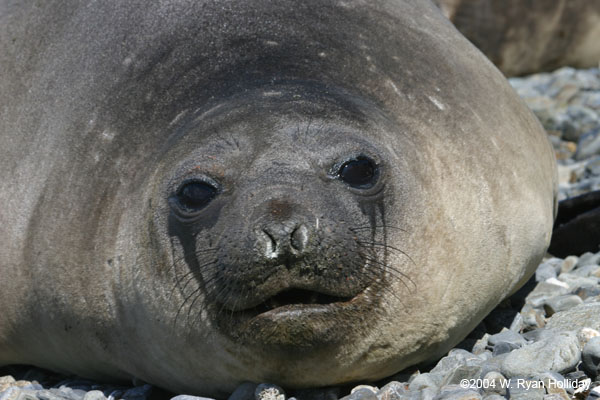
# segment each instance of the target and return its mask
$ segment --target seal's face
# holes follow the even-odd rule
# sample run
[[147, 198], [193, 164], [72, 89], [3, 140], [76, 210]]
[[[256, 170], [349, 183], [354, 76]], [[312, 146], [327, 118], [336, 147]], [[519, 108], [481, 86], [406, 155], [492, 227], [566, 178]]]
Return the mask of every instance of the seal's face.
[[185, 128], [184, 146], [178, 146], [176, 167], [169, 173], [162, 195], [167, 205], [166, 231], [173, 246], [172, 268], [177, 283], [174, 289], [182, 294], [178, 317], [191, 327], [202, 312], [219, 332], [232, 340], [250, 345], [273, 345], [293, 352], [335, 345], [350, 338], [354, 332], [363, 331], [381, 298], [371, 292], [381, 291], [388, 272], [402, 278], [400, 271], [390, 271], [386, 259], [389, 252], [401, 253], [401, 250], [387, 244], [387, 230], [392, 228], [384, 223], [388, 182], [384, 151], [373, 139], [365, 141], [363, 131], [355, 124], [345, 124], [340, 117], [331, 120], [285, 115], [270, 116], [235, 118], [236, 111], [219, 113], [227, 116], [208, 128], [206, 119], [197, 119]]

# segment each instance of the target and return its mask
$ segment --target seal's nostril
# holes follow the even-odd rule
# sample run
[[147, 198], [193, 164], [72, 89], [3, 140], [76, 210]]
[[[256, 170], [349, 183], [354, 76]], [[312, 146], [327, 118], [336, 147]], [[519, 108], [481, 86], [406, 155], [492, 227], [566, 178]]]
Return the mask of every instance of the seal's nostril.
[[279, 248], [278, 243], [273, 234], [269, 232], [266, 228], [262, 228], [255, 231], [257, 239], [257, 244], [259, 251], [267, 258], [272, 259], [278, 257]]
[[306, 247], [308, 240], [308, 230], [305, 225], [301, 224], [294, 229], [291, 234], [290, 240], [290, 244], [293, 249], [299, 252], [303, 252]]
[[301, 224], [286, 225], [269, 225], [256, 229], [257, 242], [258, 250], [268, 259], [284, 258], [291, 256], [297, 256], [305, 252], [309, 237], [309, 232], [307, 227]]
[[267, 236], [269, 242], [271, 243], [267, 243], [268, 245], [269, 250], [273, 253], [276, 253], [277, 251], [277, 241], [269, 231], [265, 229], [262, 229], [263, 233]]

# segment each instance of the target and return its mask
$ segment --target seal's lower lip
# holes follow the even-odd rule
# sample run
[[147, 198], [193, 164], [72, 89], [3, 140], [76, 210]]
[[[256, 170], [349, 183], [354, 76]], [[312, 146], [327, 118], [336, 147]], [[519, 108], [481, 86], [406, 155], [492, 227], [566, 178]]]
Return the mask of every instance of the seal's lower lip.
[[300, 289], [291, 289], [279, 293], [260, 304], [250, 309], [243, 310], [242, 312], [256, 316], [277, 317], [293, 316], [294, 314], [310, 312], [313, 313], [326, 312], [331, 310], [344, 303], [352, 301], [356, 297], [348, 297], [336, 296], [308, 290]]

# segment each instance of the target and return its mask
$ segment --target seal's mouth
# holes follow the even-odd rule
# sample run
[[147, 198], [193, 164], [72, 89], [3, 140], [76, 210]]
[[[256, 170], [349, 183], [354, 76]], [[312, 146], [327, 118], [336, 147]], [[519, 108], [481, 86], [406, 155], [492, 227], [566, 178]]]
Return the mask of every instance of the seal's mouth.
[[243, 310], [246, 313], [254, 315], [283, 311], [288, 311], [304, 309], [307, 310], [311, 308], [321, 308], [324, 306], [335, 305], [335, 303], [345, 303], [350, 301], [355, 297], [351, 296], [336, 296], [305, 289], [292, 288], [280, 292], [261, 303], [249, 309]]

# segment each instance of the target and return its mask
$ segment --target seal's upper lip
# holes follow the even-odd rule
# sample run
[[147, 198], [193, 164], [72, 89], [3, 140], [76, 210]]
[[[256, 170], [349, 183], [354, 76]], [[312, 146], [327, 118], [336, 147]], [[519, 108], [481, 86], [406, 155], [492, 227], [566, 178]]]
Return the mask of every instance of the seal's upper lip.
[[292, 288], [281, 291], [263, 302], [253, 307], [239, 311], [256, 315], [264, 314], [265, 313], [298, 311], [312, 309], [328, 308], [327, 306], [350, 301], [356, 296], [335, 296], [311, 290]]

